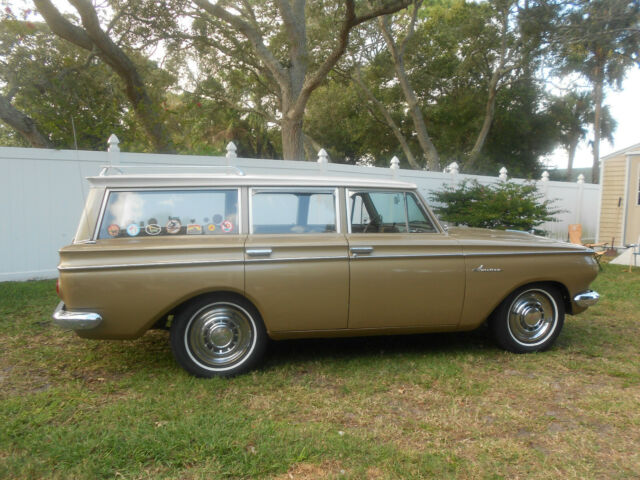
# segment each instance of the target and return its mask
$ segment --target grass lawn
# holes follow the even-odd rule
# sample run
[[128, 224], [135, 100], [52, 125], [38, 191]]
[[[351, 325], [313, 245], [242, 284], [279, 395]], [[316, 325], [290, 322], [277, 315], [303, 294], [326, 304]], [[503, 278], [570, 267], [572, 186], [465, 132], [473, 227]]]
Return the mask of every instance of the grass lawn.
[[49, 317], [57, 302], [54, 282], [0, 283], [0, 478], [175, 478], [179, 479], [244, 478], [554, 478], [640, 478], [640, 268], [628, 273], [621, 267], [608, 265], [593, 285], [602, 295], [601, 303], [579, 316], [569, 317], [554, 349], [542, 354], [516, 355], [497, 350], [483, 332], [339, 340], [275, 342], [262, 370], [230, 380], [201, 380], [190, 377], [173, 362], [166, 332], [152, 332], [135, 341], [89, 341], [54, 327]]

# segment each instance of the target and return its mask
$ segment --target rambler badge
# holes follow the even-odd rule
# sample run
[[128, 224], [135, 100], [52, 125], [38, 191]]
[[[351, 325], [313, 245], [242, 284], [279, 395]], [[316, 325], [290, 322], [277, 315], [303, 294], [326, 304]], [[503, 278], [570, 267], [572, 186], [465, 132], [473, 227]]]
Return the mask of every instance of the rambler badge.
[[481, 265], [473, 269], [474, 272], [500, 272], [503, 270], [500, 268], [487, 268], [483, 266], [485, 265]]

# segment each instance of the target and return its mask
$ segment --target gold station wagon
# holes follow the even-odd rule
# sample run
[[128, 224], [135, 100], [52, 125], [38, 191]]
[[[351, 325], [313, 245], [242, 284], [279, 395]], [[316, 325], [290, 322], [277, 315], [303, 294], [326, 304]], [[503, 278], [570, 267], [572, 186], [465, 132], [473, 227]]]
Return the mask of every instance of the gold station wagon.
[[524, 233], [465, 228], [445, 230], [412, 184], [395, 181], [365, 180], [357, 178], [244, 175], [239, 169], [223, 169], [217, 173], [143, 174], [106, 172], [88, 179], [91, 186], [74, 242], [60, 250], [58, 290], [61, 300], [52, 317], [59, 326], [75, 330], [81, 337], [97, 339], [132, 339], [152, 328], [169, 328], [172, 349], [177, 362], [189, 372], [202, 377], [235, 375], [257, 366], [270, 339], [352, 336], [473, 330], [487, 321], [499, 346], [520, 353], [544, 350], [552, 345], [562, 329], [565, 313], [578, 314], [598, 301], [598, 294], [588, 288], [599, 270], [589, 249]]

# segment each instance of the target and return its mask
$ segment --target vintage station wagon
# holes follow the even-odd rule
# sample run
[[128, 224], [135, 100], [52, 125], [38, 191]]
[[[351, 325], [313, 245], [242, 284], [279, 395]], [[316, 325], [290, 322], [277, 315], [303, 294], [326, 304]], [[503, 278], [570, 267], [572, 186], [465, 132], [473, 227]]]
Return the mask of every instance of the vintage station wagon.
[[238, 374], [258, 365], [269, 339], [351, 336], [473, 330], [487, 321], [498, 344], [509, 351], [524, 353], [543, 350], [551, 346], [563, 327], [565, 313], [578, 314], [598, 301], [598, 294], [588, 289], [599, 271], [589, 249], [519, 232], [443, 228], [413, 184], [356, 178], [246, 175], [236, 169], [223, 169], [217, 173], [142, 174], [105, 172], [89, 179], [91, 187], [73, 244], [60, 249], [58, 292], [62, 300], [52, 316], [57, 325], [75, 330], [81, 337], [99, 339], [127, 339], [139, 337], [152, 328], [170, 328], [171, 347], [178, 363], [191, 373], [203, 377]]

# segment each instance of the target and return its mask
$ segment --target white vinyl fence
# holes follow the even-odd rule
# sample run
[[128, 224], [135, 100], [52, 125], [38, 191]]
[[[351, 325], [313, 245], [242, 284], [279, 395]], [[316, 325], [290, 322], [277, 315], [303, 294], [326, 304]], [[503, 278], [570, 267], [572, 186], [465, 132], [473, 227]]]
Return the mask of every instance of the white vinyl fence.
[[[97, 175], [102, 166], [110, 164], [137, 165], [232, 165], [240, 167], [248, 173], [269, 174], [354, 176], [376, 178], [396, 178], [416, 184], [425, 198], [429, 199], [430, 192], [441, 190], [444, 184], [451, 185], [468, 178], [474, 178], [484, 184], [507, 180], [508, 171], [501, 169], [499, 177], [465, 175], [458, 173], [457, 165], [451, 164], [444, 173], [398, 169], [398, 159], [392, 159], [389, 168], [353, 166], [329, 163], [325, 152], [321, 150], [317, 162], [307, 162], [237, 158], [233, 142], [228, 145], [226, 157], [129, 153], [119, 152], [117, 137], [111, 135], [107, 152], [58, 150], [0, 147], [0, 219], [0, 281], [56, 277], [57, 250], [72, 241], [88, 189], [85, 177]], [[556, 206], [568, 212], [558, 215], [557, 221], [542, 226], [554, 239], [567, 240], [568, 224], [583, 223], [583, 241], [595, 240], [599, 210], [600, 186], [592, 184], [556, 182], [550, 181], [543, 173], [543, 178], [536, 183], [548, 199], [557, 199]], [[525, 180], [509, 179], [520, 184]]]

